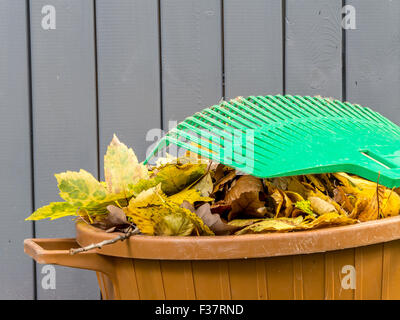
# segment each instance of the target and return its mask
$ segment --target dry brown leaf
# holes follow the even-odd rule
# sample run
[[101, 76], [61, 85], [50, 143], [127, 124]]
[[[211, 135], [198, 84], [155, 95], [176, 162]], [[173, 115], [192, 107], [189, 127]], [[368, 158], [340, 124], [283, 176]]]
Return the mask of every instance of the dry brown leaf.
[[341, 186], [337, 186], [333, 191], [334, 196], [333, 199], [333, 200], [339, 204], [348, 212], [353, 212], [354, 208], [353, 204], [351, 203], [350, 199], [345, 193], [342, 187]]
[[195, 212], [213, 232], [217, 235], [224, 235], [229, 234], [236, 230], [238, 230], [239, 227], [232, 225], [227, 224], [227, 223], [222, 220], [219, 214], [214, 214], [211, 212], [211, 208], [209, 204], [205, 203], [195, 210]]
[[293, 203], [295, 203], [299, 201], [303, 201], [304, 199], [301, 195], [295, 192], [291, 191], [285, 191], [285, 193]]
[[124, 212], [121, 208], [118, 207], [113, 205], [109, 205], [106, 209], [110, 212], [109, 213], [103, 217], [97, 217], [96, 221], [92, 224], [104, 230], [109, 230], [113, 228], [121, 227], [129, 225], [129, 223], [126, 216]]
[[294, 206], [291, 200], [286, 193], [282, 191], [284, 199], [284, 207], [283, 212], [282, 212], [284, 217], [290, 217], [291, 214], [294, 208]]
[[231, 205], [222, 200], [221, 201], [215, 202], [215, 203], [211, 205], [211, 209], [212, 213], [217, 213], [221, 215], [227, 213], [231, 210]]
[[284, 197], [283, 192], [278, 189], [275, 189], [270, 196], [274, 200], [275, 208], [275, 216], [277, 217], [279, 214], [284, 203]]
[[240, 213], [241, 213], [257, 217], [264, 217], [267, 213], [265, 206], [265, 201], [260, 201], [260, 193], [262, 193], [264, 188], [261, 180], [253, 176], [248, 175], [244, 175], [239, 178], [234, 185], [227, 193], [224, 200], [229, 204], [231, 204], [232, 208], [228, 216], [228, 220], [231, 220], [235, 217]]
[[232, 180], [236, 177], [236, 171], [234, 170], [230, 171], [229, 171], [227, 175], [223, 176], [219, 179], [218, 179], [214, 185], [213, 192], [214, 193], [216, 193], [218, 191], [222, 190], [226, 183], [230, 182]]

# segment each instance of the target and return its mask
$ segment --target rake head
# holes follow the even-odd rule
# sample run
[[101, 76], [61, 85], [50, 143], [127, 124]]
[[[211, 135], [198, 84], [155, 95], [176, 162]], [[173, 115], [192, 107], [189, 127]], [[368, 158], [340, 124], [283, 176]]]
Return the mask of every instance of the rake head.
[[400, 127], [396, 125], [378, 113], [368, 108], [346, 102], [318, 97], [282, 95], [274, 96], [252, 96], [225, 101], [206, 109], [187, 118], [164, 136], [157, 146], [147, 158], [145, 164], [161, 149], [171, 144], [191, 151], [201, 156], [237, 169], [241, 171], [261, 178], [336, 172], [346, 172], [356, 174], [372, 181], [376, 181], [390, 188], [400, 186]]

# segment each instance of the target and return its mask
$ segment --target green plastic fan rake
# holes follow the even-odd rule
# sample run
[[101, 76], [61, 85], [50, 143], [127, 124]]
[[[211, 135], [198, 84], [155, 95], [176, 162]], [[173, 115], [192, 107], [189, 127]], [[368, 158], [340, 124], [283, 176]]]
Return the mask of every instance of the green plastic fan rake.
[[376, 181], [390, 188], [400, 186], [400, 127], [396, 125], [378, 113], [368, 108], [346, 102], [326, 98], [303, 96], [278, 95], [274, 96], [251, 96], [247, 98], [236, 98], [205, 109], [187, 118], [176, 127], [166, 134], [145, 161], [146, 164], [160, 149], [173, 144], [212, 160], [235, 168], [241, 171], [261, 178], [335, 172], [346, 172], [356, 174], [372, 181]]

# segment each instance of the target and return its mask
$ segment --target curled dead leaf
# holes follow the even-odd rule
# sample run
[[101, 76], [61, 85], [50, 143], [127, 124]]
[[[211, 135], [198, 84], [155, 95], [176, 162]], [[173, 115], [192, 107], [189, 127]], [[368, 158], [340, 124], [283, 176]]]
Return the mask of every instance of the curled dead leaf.
[[237, 180], [235, 185], [228, 191], [225, 197], [224, 201], [232, 206], [231, 210], [228, 216], [228, 220], [231, 220], [235, 217], [240, 213], [246, 214], [251, 216], [260, 217], [264, 217], [267, 211], [263, 209], [258, 210], [265, 207], [265, 201], [260, 201], [260, 195], [263, 191], [263, 185], [261, 180], [253, 176], [247, 175], [243, 175]]
[[195, 212], [204, 222], [216, 235], [220, 235], [229, 234], [238, 229], [238, 227], [233, 225], [228, 224], [222, 220], [219, 214], [214, 214], [211, 212], [211, 208], [209, 203], [204, 203], [206, 204], [201, 205]]
[[93, 224], [98, 227], [104, 230], [108, 230], [113, 229], [113, 230], [129, 225], [129, 223], [125, 214], [123, 210], [123, 209], [113, 205], [109, 205], [108, 204], [107, 209], [109, 213], [105, 215], [102, 217], [97, 217], [97, 218]]

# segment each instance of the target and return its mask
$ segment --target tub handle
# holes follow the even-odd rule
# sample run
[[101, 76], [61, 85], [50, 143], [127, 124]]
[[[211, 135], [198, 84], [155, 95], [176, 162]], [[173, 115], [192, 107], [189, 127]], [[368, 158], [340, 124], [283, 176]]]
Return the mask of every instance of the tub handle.
[[75, 239], [67, 238], [57, 238], [53, 239], [24, 239], [24, 252], [33, 258], [38, 264], [51, 264], [96, 271], [104, 273], [107, 275], [112, 277], [114, 273], [113, 265], [109, 257], [97, 253], [93, 250], [73, 255], [70, 254], [70, 249], [80, 247]]

